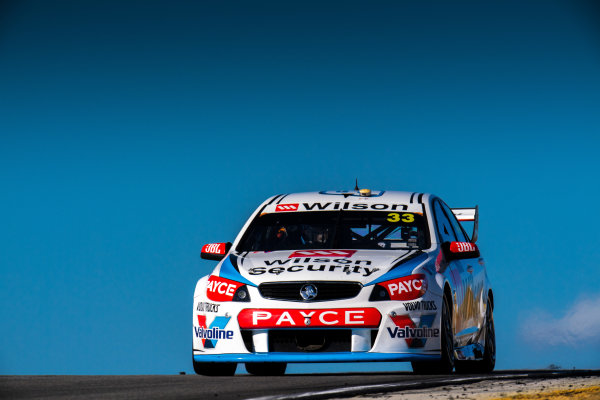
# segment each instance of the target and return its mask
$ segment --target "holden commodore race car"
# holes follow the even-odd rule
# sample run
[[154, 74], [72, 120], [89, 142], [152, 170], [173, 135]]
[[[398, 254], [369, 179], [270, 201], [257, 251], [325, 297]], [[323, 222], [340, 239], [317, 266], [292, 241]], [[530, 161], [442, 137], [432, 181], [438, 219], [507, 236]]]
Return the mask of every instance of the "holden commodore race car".
[[[220, 261], [212, 273], [198, 280], [194, 294], [193, 325], [193, 365], [196, 373], [207, 375], [234, 375], [238, 363], [244, 363], [248, 372], [257, 375], [280, 375], [285, 373], [287, 363], [409, 361], [415, 373], [450, 373], [455, 367], [457, 372], [490, 372], [494, 369], [496, 350], [493, 316], [493, 292], [477, 244], [478, 208], [451, 209], [438, 197], [431, 194], [363, 189], [350, 191], [328, 191], [279, 195], [267, 199], [250, 217], [233, 243], [211, 243], [202, 247], [201, 258]], [[466, 232], [460, 221], [474, 221], [471, 237]]]

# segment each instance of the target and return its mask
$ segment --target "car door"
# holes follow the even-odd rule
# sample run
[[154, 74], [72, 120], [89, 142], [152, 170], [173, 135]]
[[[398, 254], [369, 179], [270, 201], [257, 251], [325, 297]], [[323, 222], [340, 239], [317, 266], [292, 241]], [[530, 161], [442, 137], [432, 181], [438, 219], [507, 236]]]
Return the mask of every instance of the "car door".
[[[447, 268], [448, 277], [452, 284], [453, 324], [455, 341], [457, 346], [462, 346], [466, 344], [475, 332], [472, 332], [473, 321], [470, 317], [470, 305], [472, 289], [472, 278], [467, 270], [467, 263], [463, 260], [451, 260]], [[444, 208], [443, 202], [436, 198], [433, 205], [433, 209], [436, 221], [436, 227], [440, 243], [448, 242], [459, 241], [451, 220]], [[462, 241], [467, 240], [461, 237]]]
[[[484, 300], [483, 296], [485, 279], [485, 271], [483, 266], [479, 262], [479, 257], [474, 258], [463, 259], [461, 263], [464, 268], [462, 276], [464, 290], [465, 290], [463, 302], [461, 308], [458, 312], [463, 323], [463, 329], [458, 331], [458, 339], [466, 344], [476, 340], [480, 329], [484, 324], [485, 308], [483, 305]], [[448, 216], [459, 241], [463, 241], [470, 242], [468, 236], [450, 209], [445, 203], [441, 202], [443, 208]]]

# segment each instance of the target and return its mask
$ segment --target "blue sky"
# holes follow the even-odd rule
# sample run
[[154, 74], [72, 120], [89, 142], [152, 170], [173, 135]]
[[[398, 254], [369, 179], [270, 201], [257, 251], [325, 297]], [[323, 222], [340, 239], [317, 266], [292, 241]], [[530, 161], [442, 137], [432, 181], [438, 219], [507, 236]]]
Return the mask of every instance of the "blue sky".
[[[425, 191], [437, 194], [453, 207], [480, 205], [480, 244], [495, 289], [499, 368], [541, 368], [553, 363], [568, 368], [600, 368], [599, 214], [597, 210], [600, 137], [600, 11], [594, 1], [413, 2], [146, 2], [13, 1], [0, 5], [0, 208], [3, 228], [0, 232], [0, 323], [4, 344], [0, 350], [0, 374], [130, 374], [191, 372], [192, 295], [196, 280], [215, 266], [197, 256], [203, 243], [232, 240], [252, 210], [269, 195], [285, 192], [352, 188], [357, 176], [361, 185], [375, 189]], [[333, 365], [334, 370], [407, 370], [408, 364]], [[331, 365], [293, 365], [290, 372], [331, 371]]]

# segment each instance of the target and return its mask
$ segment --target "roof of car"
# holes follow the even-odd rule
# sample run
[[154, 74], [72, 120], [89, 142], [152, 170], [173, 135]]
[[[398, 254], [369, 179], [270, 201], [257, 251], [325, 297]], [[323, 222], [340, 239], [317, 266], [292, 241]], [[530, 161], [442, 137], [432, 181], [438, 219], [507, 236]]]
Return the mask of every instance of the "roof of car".
[[[417, 192], [399, 191], [387, 191], [373, 190], [366, 193], [364, 188], [360, 191], [328, 191], [281, 194], [268, 199], [263, 205], [266, 212], [273, 212], [269, 209], [277, 207], [277, 211], [284, 211], [285, 206], [291, 206], [290, 211], [296, 211], [293, 207], [301, 204], [310, 203], [308, 204], [318, 203], [322, 204], [331, 203], [331, 208], [338, 202], [342, 204], [349, 203], [350, 205], [363, 203], [372, 204], [403, 204], [409, 206], [416, 206], [426, 201], [431, 195]], [[315, 210], [319, 210], [318, 206]]]

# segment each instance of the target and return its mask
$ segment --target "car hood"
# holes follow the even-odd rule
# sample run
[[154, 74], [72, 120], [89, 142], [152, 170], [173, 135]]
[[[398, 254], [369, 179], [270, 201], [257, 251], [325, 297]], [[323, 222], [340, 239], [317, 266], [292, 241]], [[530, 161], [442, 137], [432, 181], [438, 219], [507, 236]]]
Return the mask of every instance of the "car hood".
[[[350, 281], [359, 282], [364, 285], [373, 282], [387, 273], [390, 269], [395, 268], [423, 253], [418, 250], [297, 250], [291, 251], [255, 252], [232, 253], [222, 263], [220, 276], [228, 275], [234, 270], [251, 283], [257, 285], [264, 282], [283, 281]], [[407, 271], [408, 275], [413, 271]], [[417, 267], [411, 263], [412, 267]]]

